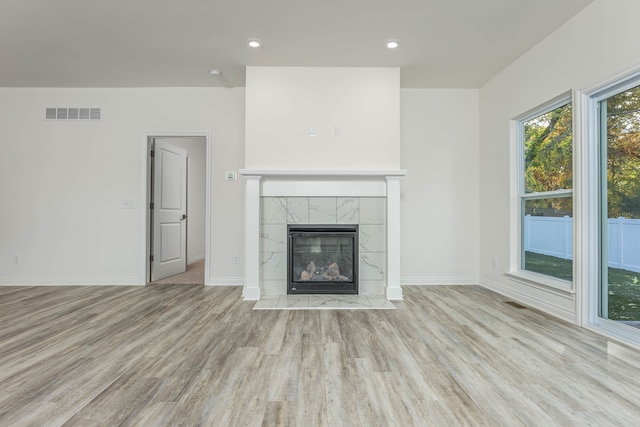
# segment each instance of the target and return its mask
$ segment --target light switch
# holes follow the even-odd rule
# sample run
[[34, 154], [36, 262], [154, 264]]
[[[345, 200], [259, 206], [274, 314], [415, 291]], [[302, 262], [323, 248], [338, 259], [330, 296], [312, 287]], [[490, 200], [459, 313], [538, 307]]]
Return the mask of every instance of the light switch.
[[227, 172], [226, 173], [226, 179], [227, 181], [231, 180], [235, 180], [237, 179], [236, 172], [234, 171], [229, 171]]
[[132, 200], [122, 200], [121, 207], [123, 209], [134, 209], [134, 201]]

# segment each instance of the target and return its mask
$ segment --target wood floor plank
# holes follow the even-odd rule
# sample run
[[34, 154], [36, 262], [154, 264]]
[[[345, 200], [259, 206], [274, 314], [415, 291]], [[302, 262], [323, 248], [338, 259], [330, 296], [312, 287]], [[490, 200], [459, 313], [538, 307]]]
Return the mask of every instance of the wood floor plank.
[[167, 285], [145, 287], [85, 286], [59, 287], [0, 287], [0, 425], [17, 426], [150, 426], [277, 426], [518, 426], [628, 426], [640, 420], [640, 353], [589, 331], [529, 309], [513, 308], [500, 295], [476, 286], [404, 287], [405, 301], [395, 303], [397, 310], [254, 311], [252, 302], [241, 301], [240, 288]]
[[[328, 426], [327, 397], [327, 393], [326, 389], [327, 385], [324, 374], [323, 355], [323, 349], [325, 344], [316, 342], [309, 338], [309, 335], [304, 335], [302, 341], [300, 360], [298, 368], [299, 373], [298, 378], [298, 398], [296, 402], [295, 415], [296, 425], [321, 426]], [[330, 315], [326, 314], [323, 317]]]

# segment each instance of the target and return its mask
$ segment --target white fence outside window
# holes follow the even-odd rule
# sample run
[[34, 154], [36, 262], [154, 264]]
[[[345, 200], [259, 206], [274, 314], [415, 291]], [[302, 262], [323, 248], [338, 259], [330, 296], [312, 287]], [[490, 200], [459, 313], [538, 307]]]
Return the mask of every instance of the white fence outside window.
[[[526, 215], [524, 222], [524, 242], [526, 251], [567, 259], [573, 259], [573, 218], [567, 216], [563, 217], [547, 217]], [[629, 219], [621, 217], [608, 219], [608, 267], [640, 272], [640, 219]]]

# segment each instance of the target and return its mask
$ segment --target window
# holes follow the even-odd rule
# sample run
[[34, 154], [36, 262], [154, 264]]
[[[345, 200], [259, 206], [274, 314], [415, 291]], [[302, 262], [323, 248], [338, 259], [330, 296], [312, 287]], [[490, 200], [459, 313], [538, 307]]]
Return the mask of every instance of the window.
[[538, 274], [571, 283], [573, 276], [573, 136], [572, 104], [567, 96], [523, 117], [517, 121], [518, 166], [518, 196], [519, 248], [518, 271]]
[[598, 310], [598, 316], [628, 326], [640, 328], [640, 132], [640, 77], [635, 77], [621, 83], [596, 96], [596, 104], [598, 120], [598, 143], [600, 150], [600, 272]]

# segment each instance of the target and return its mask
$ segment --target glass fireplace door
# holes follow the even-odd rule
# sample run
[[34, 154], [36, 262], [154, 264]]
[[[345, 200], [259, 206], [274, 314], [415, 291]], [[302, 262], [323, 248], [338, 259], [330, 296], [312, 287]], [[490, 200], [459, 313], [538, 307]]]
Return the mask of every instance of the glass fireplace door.
[[288, 225], [288, 293], [302, 293], [306, 294], [323, 293], [357, 294], [358, 225]]

